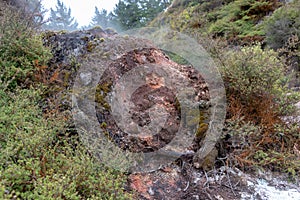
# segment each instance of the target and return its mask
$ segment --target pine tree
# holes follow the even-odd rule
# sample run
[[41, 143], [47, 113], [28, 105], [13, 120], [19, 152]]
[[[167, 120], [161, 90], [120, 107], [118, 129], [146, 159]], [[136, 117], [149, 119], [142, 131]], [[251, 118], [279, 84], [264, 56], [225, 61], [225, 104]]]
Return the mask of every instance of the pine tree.
[[144, 19], [144, 23], [146, 24], [152, 21], [157, 15], [165, 10], [170, 3], [170, 1], [164, 0], [165, 1], [159, 0], [140, 0], [141, 5], [142, 7]]
[[139, 0], [119, 0], [119, 1], [114, 10], [113, 15], [118, 24], [124, 29], [128, 29], [141, 27], [145, 24], [142, 23], [142, 16], [141, 9], [139, 4]]
[[143, 27], [145, 26], [151, 21], [161, 12], [167, 8], [167, 7], [171, 2], [171, 0], [119, 0], [118, 5], [117, 3], [113, 12], [113, 17], [123, 29], [127, 29]]
[[110, 21], [108, 12], [106, 11], [108, 10], [102, 9], [100, 12], [99, 10], [96, 6], [95, 8], [95, 13], [93, 19], [92, 17], [92, 21], [90, 25], [93, 27], [93, 26], [97, 26], [97, 25], [102, 27], [103, 28], [108, 28], [109, 26]]
[[57, 3], [56, 8], [54, 11], [51, 7], [50, 12], [49, 24], [48, 22], [44, 27], [45, 29], [54, 30], [67, 30], [72, 31], [77, 29], [78, 25], [77, 21], [71, 15], [71, 9], [69, 8], [67, 9], [65, 5], [59, 0], [57, 0]]

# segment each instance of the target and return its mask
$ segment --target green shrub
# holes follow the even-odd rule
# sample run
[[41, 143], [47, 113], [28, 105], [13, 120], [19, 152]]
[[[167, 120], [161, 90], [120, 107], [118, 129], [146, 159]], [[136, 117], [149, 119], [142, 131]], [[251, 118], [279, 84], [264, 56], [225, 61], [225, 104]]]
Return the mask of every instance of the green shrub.
[[37, 102], [40, 102], [40, 91], [36, 90], [18, 89], [13, 93], [10, 93], [0, 90], [1, 99], [0, 100], [0, 162], [0, 194], [8, 199], [14, 197], [24, 199], [127, 199], [131, 197], [122, 190], [127, 177], [120, 173], [107, 169], [93, 158], [79, 141], [78, 136], [69, 136], [65, 131], [63, 118], [55, 117], [44, 119], [42, 112]]
[[0, 79], [3, 83], [8, 89], [14, 89], [17, 85], [21, 85], [31, 81], [32, 81], [34, 70], [36, 70], [37, 65], [45, 65], [51, 57], [50, 50], [43, 46], [42, 39], [38, 36], [31, 23], [14, 8], [7, 5], [3, 2], [0, 2], [1, 11], [0, 12]]
[[223, 67], [221, 67], [221, 71], [227, 92], [228, 102], [228, 117], [236, 117], [245, 116], [247, 120], [249, 120], [272, 129], [273, 124], [280, 121], [279, 116], [290, 114], [294, 111], [294, 105], [299, 99], [299, 94], [290, 90], [288, 87], [290, 80], [285, 71], [286, 67], [283, 61], [279, 59], [277, 52], [268, 49], [262, 50], [260, 45], [253, 45], [255, 46], [244, 47], [239, 50], [232, 50], [223, 55], [225, 61], [222, 61]]
[[268, 18], [264, 23], [266, 35], [266, 42], [268, 46], [280, 52], [281, 56], [285, 58], [286, 63], [289, 67], [289, 71], [291, 75], [294, 75], [294, 79], [291, 81], [290, 86], [299, 87], [300, 83], [299, 77], [300, 75], [300, 44], [299, 40], [300, 36], [300, 12], [299, 14], [300, 6], [300, 0], [294, 0], [274, 12], [273, 15]]
[[238, 0], [232, 2], [227, 5], [223, 6], [221, 9], [209, 14], [209, 19], [213, 21], [209, 28], [209, 32], [217, 36], [222, 36], [228, 39], [234, 40], [257, 36], [264, 36], [263, 26], [259, 25], [258, 22], [271, 12], [275, 10], [280, 5], [277, 0], [272, 1], [262, 0], [258, 1], [252, 0]]
[[173, 1], [172, 6], [168, 8], [165, 12], [155, 18], [150, 24], [150, 26], [159, 26], [168, 24], [172, 29], [177, 30], [181, 32], [186, 32], [192, 34], [198, 33], [204, 34], [207, 32], [207, 28], [209, 20], [209, 17], [214, 10], [217, 10], [225, 4], [227, 4], [234, 0], [209, 0], [211, 1], [203, 0], [192, 0], [184, 1], [180, 0], [178, 1]]
[[262, 96], [267, 93], [271, 95], [277, 94], [277, 88], [282, 86], [283, 87], [285, 86], [285, 82], [280, 82], [285, 79], [284, 74], [285, 67], [283, 63], [278, 58], [278, 54], [271, 50], [262, 50], [260, 45], [254, 45], [256, 46], [244, 47], [240, 50], [234, 51], [229, 52], [226, 56], [224, 66], [222, 69], [222, 73], [224, 78], [225, 83], [229, 92], [238, 93], [244, 100], [248, 100], [253, 97], [258, 96]]
[[247, 169], [255, 167], [261, 167], [284, 172], [292, 172], [294, 176], [300, 169], [300, 163], [295, 159], [297, 155], [291, 151], [293, 145], [299, 143], [299, 125], [293, 126], [288, 126], [281, 121], [280, 116], [294, 110], [291, 106], [299, 98], [299, 94], [288, 89], [289, 78], [285, 74], [285, 66], [283, 61], [279, 59], [277, 51], [267, 49], [263, 50], [259, 44], [254, 46], [244, 47], [239, 50], [232, 50], [225, 54], [221, 69], [227, 93], [228, 101], [228, 109], [227, 132], [230, 136], [230, 141], [232, 145], [232, 154], [234, 159], [239, 165]]
[[[36, 77], [38, 71], [47, 69], [45, 65], [51, 56], [50, 51], [44, 47], [41, 39], [28, 21], [22, 19], [21, 15], [14, 9], [0, 2], [0, 199], [100, 199], [128, 199], [132, 197], [123, 189], [127, 178], [121, 173], [106, 168], [95, 159], [91, 155], [80, 141], [78, 135], [68, 132], [65, 114], [57, 110], [48, 110], [50, 113], [43, 113], [41, 108], [45, 103], [46, 99], [41, 98], [46, 95], [42, 92], [47, 91], [47, 85], [35, 84], [36, 79], [41, 80], [45, 77]], [[48, 109], [52, 109], [51, 104]]]
[[271, 48], [276, 49], [284, 47], [284, 46], [293, 35], [297, 35], [299, 39], [300, 37], [300, 2], [299, 0], [295, 0], [290, 3], [288, 3], [284, 6], [276, 10], [264, 23], [266, 35], [266, 39], [267, 43]]

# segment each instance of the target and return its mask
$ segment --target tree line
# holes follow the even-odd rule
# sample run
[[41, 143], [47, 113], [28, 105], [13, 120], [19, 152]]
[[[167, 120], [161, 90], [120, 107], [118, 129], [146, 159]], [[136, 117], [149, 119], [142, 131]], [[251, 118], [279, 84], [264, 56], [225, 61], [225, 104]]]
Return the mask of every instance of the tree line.
[[[110, 12], [104, 9], [100, 9], [97, 7], [95, 7], [94, 15], [89, 25], [81, 28], [87, 29], [91, 28], [95, 26], [100, 26], [103, 28], [113, 28], [119, 30], [126, 30], [134, 28], [138, 28], [146, 26], [150, 22], [160, 13], [164, 11], [171, 3], [172, 0], [119, 0], [114, 9]], [[71, 9], [66, 7], [61, 0], [57, 0], [57, 4], [55, 8], [50, 8], [50, 16], [46, 23], [43, 26], [44, 29], [55, 30], [70, 30], [70, 31], [78, 29], [78, 23], [74, 17], [72, 17]]]

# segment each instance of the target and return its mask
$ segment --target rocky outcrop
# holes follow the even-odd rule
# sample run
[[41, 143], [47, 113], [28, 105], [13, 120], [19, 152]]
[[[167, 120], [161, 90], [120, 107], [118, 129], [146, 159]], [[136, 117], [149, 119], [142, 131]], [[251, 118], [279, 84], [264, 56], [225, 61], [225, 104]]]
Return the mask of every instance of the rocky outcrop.
[[[47, 71], [47, 78], [48, 82], [51, 86], [49, 92], [49, 98], [55, 98], [59, 105], [61, 110], [69, 110], [72, 108], [71, 93], [74, 82], [77, 76], [84, 87], [90, 85], [92, 81], [97, 81], [95, 97], [97, 120], [102, 127], [120, 148], [134, 152], [152, 152], [161, 148], [169, 143], [178, 131], [181, 120], [181, 110], [180, 103], [176, 95], [176, 89], [182, 87], [182, 82], [187, 82], [186, 87], [194, 88], [190, 92], [194, 99], [190, 104], [196, 104], [200, 102], [203, 111], [197, 110], [201, 117], [193, 120], [199, 123], [192, 122], [193, 119], [185, 119], [184, 123], [191, 124], [195, 127], [194, 141], [189, 148], [176, 150], [176, 153], [195, 152], [199, 147], [200, 142], [203, 138], [208, 126], [209, 111], [207, 107], [203, 110], [203, 106], [209, 101], [209, 93], [207, 85], [200, 73], [195, 70], [192, 66], [184, 65], [180, 65], [169, 59], [171, 58], [148, 41], [134, 38], [131, 39], [126, 36], [120, 36], [111, 30], [103, 30], [100, 28], [95, 28], [87, 31], [80, 31], [68, 33], [64, 32], [48, 32], [44, 34], [44, 43], [51, 48], [54, 56]], [[132, 80], [122, 83], [119, 82], [122, 76], [140, 66], [146, 66], [150, 68], [146, 75], [146, 83], [135, 90], [130, 98], [123, 98], [122, 107], [128, 107], [133, 106], [129, 117], [119, 112], [116, 121], [111, 113], [112, 109], [110, 105], [113, 103], [111, 97], [112, 87], [134, 87], [133, 85], [137, 83]], [[119, 49], [125, 48], [126, 49], [129, 43], [142, 43], [143, 48], [136, 49], [128, 52]], [[91, 61], [97, 61], [108, 59], [106, 66], [82, 66]], [[103, 67], [104, 72], [101, 77], [97, 77], [92, 67], [100, 68]], [[167, 75], [167, 80], [156, 73], [159, 70]], [[118, 121], [126, 121], [122, 126]], [[136, 79], [139, 79], [140, 75], [136, 75]], [[162, 119], [166, 116], [169, 116], [164, 120]], [[84, 68], [84, 70], [79, 70], [79, 68]], [[124, 89], [124, 93], [129, 92]], [[125, 111], [120, 108], [119, 111]], [[126, 95], [121, 93], [118, 95]]]
[[[65, 110], [71, 110], [71, 104], [70, 91], [72, 90], [73, 84], [75, 79], [78, 74], [78, 70], [86, 56], [90, 54], [96, 46], [103, 42], [104, 42], [104, 38], [110, 37], [112, 38], [117, 33], [112, 30], [103, 30], [99, 27], [86, 31], [77, 31], [73, 32], [59, 31], [58, 32], [48, 31], [43, 33], [43, 37], [44, 45], [50, 48], [53, 55], [53, 58], [49, 61], [49, 65], [47, 69], [39, 72], [38, 76], [42, 76], [41, 81], [49, 86], [48, 93], [48, 98], [57, 101], [57, 105], [60, 109]], [[89, 75], [83, 74], [78, 75], [86, 82], [88, 83]]]
[[[166, 195], [165, 191], [161, 191], [155, 195], [156, 187], [163, 185], [171, 190], [177, 190], [179, 184], [183, 196], [189, 187], [186, 182], [188, 177], [184, 169], [188, 169], [192, 174], [197, 172], [193, 163], [197, 152], [203, 144], [209, 124], [210, 116], [210, 91], [200, 72], [190, 65], [182, 65], [172, 61], [172, 56], [161, 50], [149, 41], [132, 37], [119, 35], [111, 30], [103, 30], [99, 27], [91, 30], [72, 32], [44, 32], [44, 43], [51, 48], [54, 56], [43, 75], [46, 76], [45, 81], [50, 87], [47, 98], [50, 106], [55, 102], [59, 111], [67, 113], [66, 117], [70, 122], [70, 128], [75, 128], [71, 111], [74, 106], [80, 114], [77, 126], [77, 131], [73, 129], [76, 135], [79, 127], [86, 128], [87, 132], [90, 130], [100, 128], [104, 134], [100, 136], [96, 134], [92, 137], [104, 137], [124, 152], [139, 153], [152, 153], [170, 145], [166, 150], [169, 156], [174, 156], [179, 159], [174, 163], [167, 166], [161, 166], [151, 173], [147, 172], [133, 175], [128, 178], [133, 189], [139, 190], [141, 178], [146, 181], [155, 181], [159, 176], [164, 177], [160, 182], [154, 183], [144, 192], [150, 194], [149, 199]], [[218, 153], [215, 147], [201, 162], [197, 159], [197, 167], [209, 170], [214, 166], [215, 159]], [[108, 160], [120, 161], [117, 155], [112, 155]], [[88, 121], [89, 125], [83, 119], [91, 117], [96, 119]], [[178, 143], [188, 143], [188, 146], [174, 145]], [[181, 132], [180, 137], [176, 136], [176, 132]], [[180, 95], [190, 98], [181, 99]], [[98, 152], [94, 153], [98, 157]]]

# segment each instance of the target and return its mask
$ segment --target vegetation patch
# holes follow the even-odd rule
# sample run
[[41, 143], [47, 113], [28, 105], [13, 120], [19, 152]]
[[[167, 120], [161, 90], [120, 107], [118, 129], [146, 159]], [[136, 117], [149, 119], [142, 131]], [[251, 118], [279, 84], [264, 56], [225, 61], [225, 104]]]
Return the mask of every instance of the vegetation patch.
[[[93, 157], [80, 141], [78, 135], [69, 129], [67, 114], [57, 107], [55, 98], [50, 99], [47, 93], [51, 87], [52, 95], [54, 82], [58, 81], [60, 71], [56, 70], [49, 75], [47, 64], [52, 56], [49, 49], [43, 46], [42, 38], [26, 19], [15, 9], [1, 2], [0, 29], [0, 114], [0, 199], [133, 199], [132, 195], [125, 191], [126, 176], [121, 173], [107, 168]], [[48, 112], [44, 112], [46, 106]]]
[[289, 106], [295, 104], [299, 98], [299, 94], [290, 90], [287, 86], [288, 80], [285, 74], [285, 67], [282, 60], [278, 59], [278, 54], [272, 50], [262, 50], [259, 44], [251, 47], [245, 47], [240, 50], [232, 51], [226, 54], [225, 59], [223, 63], [222, 72], [227, 92], [228, 106], [227, 126], [229, 134], [231, 138], [231, 146], [235, 149], [233, 154], [241, 167], [268, 167], [273, 170], [292, 172], [294, 176], [299, 170], [299, 163], [296, 158], [298, 156], [290, 150], [300, 142], [299, 137], [299, 125], [296, 124], [289, 126], [282, 122], [280, 116], [288, 114], [288, 111], [294, 112]]
[[296, 37], [300, 38], [300, 12], [299, 14], [300, 6], [300, 2], [299, 0], [295, 0], [291, 2], [276, 10], [264, 23], [266, 35], [266, 41], [269, 46], [274, 49], [276, 49], [284, 47], [293, 36], [298, 36]]
[[[281, 5], [277, 0], [270, 1], [264, 0], [257, 1], [251, 0], [238, 0], [230, 3], [219, 10], [210, 14], [210, 18], [213, 22], [209, 28], [209, 32], [217, 36], [221, 36], [227, 39], [232, 41], [242, 39], [249, 40], [250, 37], [257, 41], [258, 37], [253, 36], [264, 36], [263, 26], [259, 24], [268, 14], [272, 12]], [[263, 39], [260, 37], [260, 41]]]

